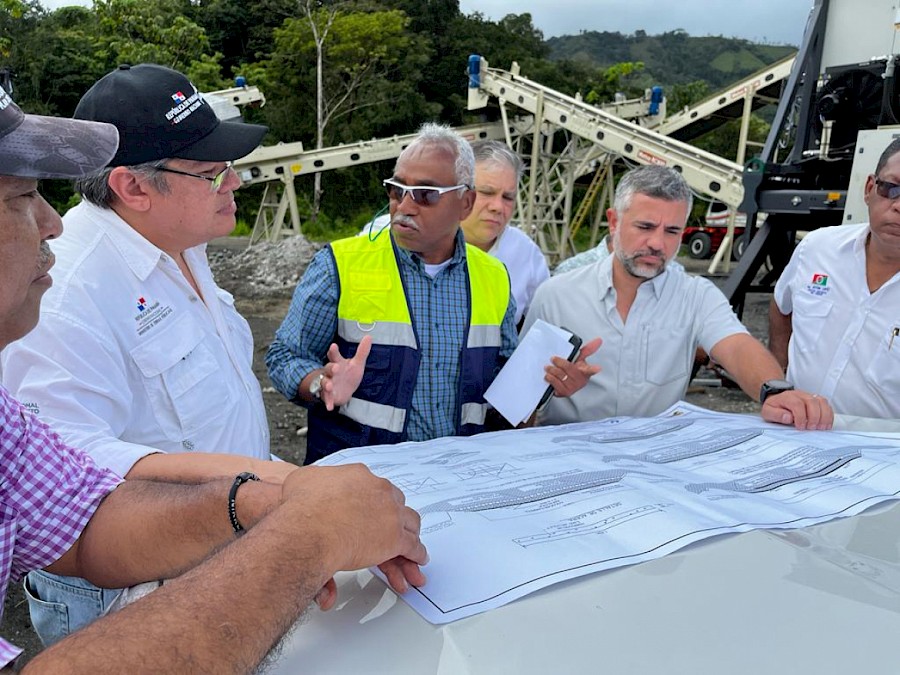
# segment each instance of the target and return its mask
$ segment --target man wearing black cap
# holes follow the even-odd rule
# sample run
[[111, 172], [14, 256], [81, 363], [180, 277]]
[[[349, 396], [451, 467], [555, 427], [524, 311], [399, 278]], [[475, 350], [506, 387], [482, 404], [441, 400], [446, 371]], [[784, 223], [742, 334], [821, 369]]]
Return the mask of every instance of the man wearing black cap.
[[[331, 576], [340, 569], [355, 569], [388, 560], [382, 567], [396, 591], [425, 581], [416, 564], [428, 558], [418, 537], [419, 517], [403, 505], [403, 493], [361, 466], [294, 470], [281, 485], [252, 480], [235, 491], [236, 480], [212, 480], [196, 485], [121, 479], [63, 441], [0, 386], [0, 609], [9, 584], [31, 569], [46, 568], [61, 574], [83, 576], [103, 585], [124, 585], [182, 574], [153, 594], [63, 640], [26, 665], [25, 671], [90, 673], [139, 669], [148, 672], [251, 672], [313, 598], [326, 609], [336, 601]], [[117, 132], [111, 125], [24, 115], [0, 88], [0, 350], [27, 333], [37, 322], [42, 294], [52, 285], [53, 255], [46, 243], [62, 233], [59, 217], [37, 191], [37, 178], [75, 177], [102, 167], [115, 152]], [[14, 661], [21, 650], [0, 638], [0, 671]], [[251, 528], [245, 535], [236, 538], [236, 522]]]
[[[235, 222], [234, 192], [240, 182], [229, 163], [258, 147], [266, 127], [220, 120], [195, 86], [182, 73], [157, 65], [120, 66], [96, 82], [80, 101], [74, 117], [113, 124], [119, 130], [119, 147], [106, 169], [75, 181], [83, 201], [64, 216], [66, 234], [52, 246], [57, 259], [57, 283], [44, 298], [42, 322], [29, 336], [13, 345], [2, 358], [2, 383], [70, 444], [84, 448], [97, 463], [124, 477], [191, 482], [249, 471], [266, 480], [281, 481], [295, 465], [269, 461], [269, 432], [261, 391], [252, 369], [253, 344], [249, 325], [235, 310], [232, 296], [215, 285], [206, 256], [206, 242], [232, 232]], [[27, 588], [34, 626], [46, 644], [93, 619], [115, 599], [119, 591], [103, 591], [79, 579], [61, 579], [40, 573], [29, 576]], [[48, 602], [63, 606], [67, 620], [58, 621], [59, 607], [47, 612]]]

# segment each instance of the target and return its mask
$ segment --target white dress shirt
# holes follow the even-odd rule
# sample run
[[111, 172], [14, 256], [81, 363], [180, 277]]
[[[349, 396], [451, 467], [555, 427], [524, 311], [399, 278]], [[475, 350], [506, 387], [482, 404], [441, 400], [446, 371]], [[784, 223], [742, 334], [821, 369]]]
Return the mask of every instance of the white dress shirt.
[[869, 292], [866, 274], [866, 242], [869, 232], [868, 223], [821, 228], [808, 234], [798, 246], [776, 285], [774, 297], [781, 313], [792, 315], [792, 334], [789, 344], [787, 377], [797, 388], [827, 397], [836, 413], [863, 417], [900, 418], [900, 274], [896, 274], [873, 294]]
[[516, 302], [516, 312], [515, 319], [517, 326], [526, 313], [538, 286], [550, 276], [545, 257], [536, 243], [521, 230], [513, 225], [507, 225], [495, 241], [489, 252], [505, 264], [509, 274], [512, 293]]
[[58, 261], [51, 273], [55, 282], [44, 298], [38, 327], [2, 352], [2, 381], [21, 402], [45, 421], [70, 444], [85, 449], [100, 464], [124, 476], [141, 457], [154, 452], [218, 452], [269, 458], [269, 433], [260, 387], [252, 370], [253, 346], [249, 324], [235, 311], [233, 296], [215, 285], [203, 245], [183, 252], [203, 297], [198, 297], [172, 258], [142, 237], [114, 212], [82, 202], [64, 217], [65, 233], [51, 244]]
[[567, 398], [553, 397], [539, 416], [541, 425], [596, 420], [616, 416], [654, 416], [684, 397], [689, 382], [697, 346], [702, 346], [708, 353], [723, 338], [748, 332], [735, 315], [721, 291], [705, 278], [688, 276], [681, 267], [669, 264], [662, 274], [641, 284], [624, 323], [616, 308], [616, 292], [612, 284], [613, 256], [549, 279], [537, 289], [522, 330], [523, 335], [537, 319], [566, 328], [586, 341], [601, 336], [603, 343], [599, 350], [587, 359], [589, 363], [601, 365], [601, 371], [590, 379], [584, 388]]

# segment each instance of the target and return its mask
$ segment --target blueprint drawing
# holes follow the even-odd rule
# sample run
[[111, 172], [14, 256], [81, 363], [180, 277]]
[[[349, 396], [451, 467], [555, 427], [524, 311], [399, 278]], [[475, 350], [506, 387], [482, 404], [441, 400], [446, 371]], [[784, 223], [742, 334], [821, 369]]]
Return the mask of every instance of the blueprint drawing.
[[587, 574], [654, 559], [713, 536], [757, 529], [789, 530], [853, 515], [900, 494], [900, 443], [899, 436], [805, 431], [765, 423], [755, 417], [711, 412], [679, 403], [655, 418], [616, 418], [595, 422], [482, 434], [478, 436], [344, 450], [320, 461], [324, 465], [363, 462], [375, 473], [394, 482], [422, 517], [422, 538], [430, 552], [426, 586], [408, 591], [403, 598], [431, 623], [444, 623], [494, 608], [555, 583]]

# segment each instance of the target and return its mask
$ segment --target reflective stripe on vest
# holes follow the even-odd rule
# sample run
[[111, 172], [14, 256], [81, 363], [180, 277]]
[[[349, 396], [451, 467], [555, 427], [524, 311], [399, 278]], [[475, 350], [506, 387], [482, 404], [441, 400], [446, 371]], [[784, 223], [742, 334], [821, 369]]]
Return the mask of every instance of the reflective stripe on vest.
[[484, 425], [488, 408], [488, 404], [470, 403], [464, 403], [461, 407], [461, 422], [463, 425], [470, 424], [479, 425]]
[[340, 408], [339, 412], [357, 421], [398, 434], [402, 433], [405, 425], [407, 411], [399, 408], [351, 397], [349, 401]]

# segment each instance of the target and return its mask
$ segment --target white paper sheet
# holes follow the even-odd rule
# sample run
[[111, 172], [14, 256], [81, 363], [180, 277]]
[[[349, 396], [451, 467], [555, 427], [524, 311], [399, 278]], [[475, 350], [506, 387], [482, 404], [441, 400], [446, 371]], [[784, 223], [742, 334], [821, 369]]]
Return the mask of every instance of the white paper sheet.
[[596, 422], [484, 434], [479, 436], [345, 450], [319, 462], [332, 465], [360, 461], [404, 490], [408, 503], [422, 514], [422, 538], [430, 551], [427, 586], [407, 592], [403, 598], [431, 623], [445, 623], [490, 609], [565, 579], [656, 558], [711, 536], [760, 528], [793, 529], [855, 514], [900, 494], [900, 446], [895, 439], [836, 432], [804, 432], [765, 423], [756, 417], [713, 413], [681, 403], [656, 418], [618, 418]]
[[572, 349], [569, 339], [572, 334], [568, 331], [539, 319], [534, 323], [485, 393], [485, 399], [514, 427], [529, 418], [536, 408], [548, 385], [546, 381], [544, 368], [551, 363], [552, 356], [568, 357]]

